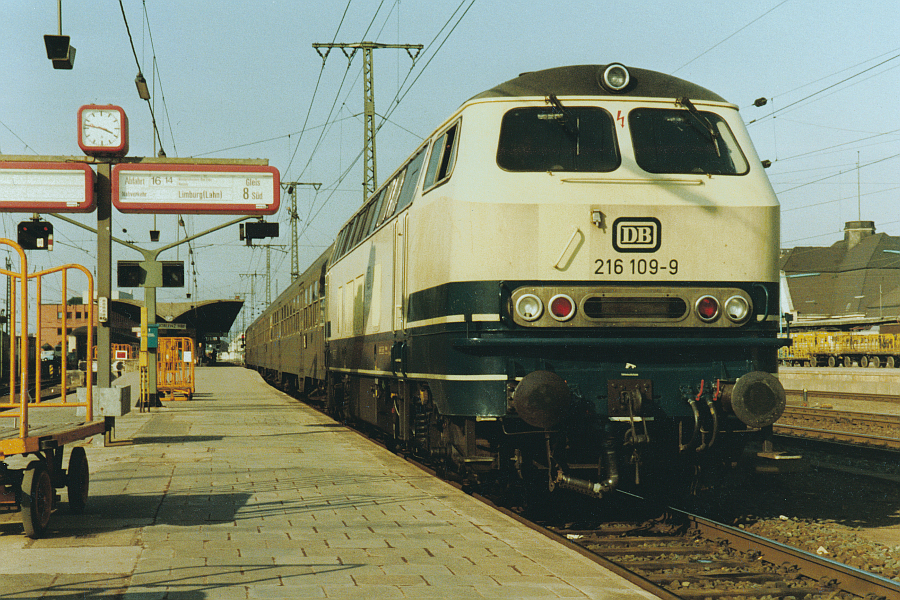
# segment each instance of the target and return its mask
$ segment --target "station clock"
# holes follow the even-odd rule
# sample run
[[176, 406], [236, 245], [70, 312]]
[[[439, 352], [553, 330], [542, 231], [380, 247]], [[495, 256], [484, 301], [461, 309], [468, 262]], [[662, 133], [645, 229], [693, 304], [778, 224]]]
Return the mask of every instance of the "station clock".
[[128, 121], [124, 110], [120, 107], [112, 105], [95, 105], [91, 104], [82, 106], [78, 112], [78, 142], [79, 146], [85, 154], [93, 156], [125, 156], [128, 151]]

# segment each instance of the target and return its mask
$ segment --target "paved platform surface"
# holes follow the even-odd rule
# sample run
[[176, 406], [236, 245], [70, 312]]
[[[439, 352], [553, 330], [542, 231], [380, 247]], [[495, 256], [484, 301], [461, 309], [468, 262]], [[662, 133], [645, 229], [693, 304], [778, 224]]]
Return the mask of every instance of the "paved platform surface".
[[[809, 406], [815, 408], [824, 407], [875, 414], [900, 415], [900, 369], [844, 367], [829, 368], [825, 367], [779, 367], [778, 376], [786, 390], [804, 390], [819, 392], [826, 392], [870, 394], [886, 394], [884, 401], [878, 401], [819, 396], [809, 401]], [[801, 401], [795, 396], [789, 398], [789, 403], [799, 405]]]
[[239, 367], [209, 367], [196, 371], [197, 391], [192, 401], [170, 402], [148, 414], [133, 413], [117, 419], [116, 438], [134, 440], [134, 445], [104, 448], [100, 436], [86, 444], [91, 473], [91, 495], [84, 516], [68, 515], [65, 490], [46, 537], [35, 541], [23, 536], [19, 513], [0, 514], [0, 599], [50, 598], [107, 598], [188, 600], [250, 598], [653, 598], [615, 575], [429, 475], [351, 431], [266, 385], [257, 374]]

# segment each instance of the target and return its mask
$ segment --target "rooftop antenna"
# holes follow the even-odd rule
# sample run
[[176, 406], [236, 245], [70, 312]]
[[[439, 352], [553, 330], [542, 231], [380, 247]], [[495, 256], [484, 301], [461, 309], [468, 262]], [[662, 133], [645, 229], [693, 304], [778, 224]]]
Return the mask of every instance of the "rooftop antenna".
[[861, 203], [860, 180], [860, 152], [858, 151], [857, 167], [858, 191], [858, 220], [862, 221], [861, 220]]

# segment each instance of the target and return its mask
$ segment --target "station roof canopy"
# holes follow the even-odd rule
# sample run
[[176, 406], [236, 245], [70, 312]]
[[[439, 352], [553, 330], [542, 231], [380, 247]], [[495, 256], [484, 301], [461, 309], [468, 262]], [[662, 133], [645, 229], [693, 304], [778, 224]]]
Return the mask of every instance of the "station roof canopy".
[[[210, 300], [198, 302], [181, 302], [173, 303], [157, 302], [156, 323], [175, 323], [184, 324], [186, 329], [190, 329], [196, 332], [197, 339], [202, 341], [206, 336], [224, 335], [230, 330], [243, 305], [243, 300]], [[114, 311], [127, 316], [134, 321], [139, 323], [141, 319], [140, 314], [145, 302], [135, 300], [120, 299], [111, 301], [111, 307]]]

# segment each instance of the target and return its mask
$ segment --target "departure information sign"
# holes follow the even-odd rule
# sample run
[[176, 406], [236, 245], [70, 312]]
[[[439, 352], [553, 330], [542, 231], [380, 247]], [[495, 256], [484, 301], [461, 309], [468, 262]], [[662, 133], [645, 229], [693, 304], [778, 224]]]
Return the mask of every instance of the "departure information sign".
[[159, 163], [155, 164], [117, 164], [112, 167], [112, 204], [123, 213], [224, 214], [270, 215], [276, 213], [280, 204], [280, 175], [276, 168], [268, 166], [221, 164], [208, 165]]
[[58, 213], [65, 212], [90, 212], [95, 208], [94, 195], [94, 173], [89, 165], [82, 163], [50, 162], [0, 162], [0, 212]]

